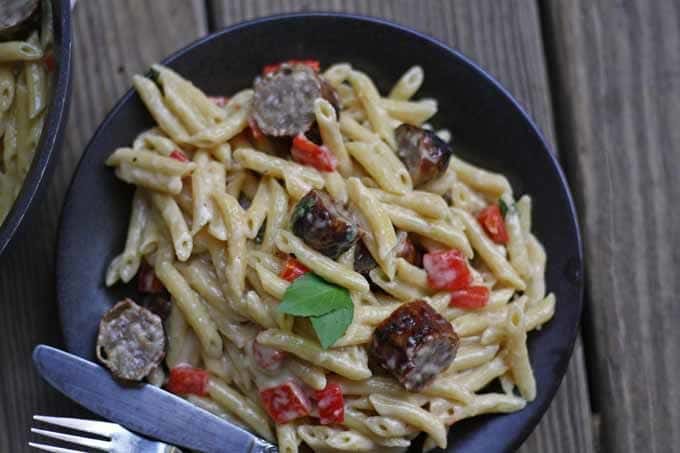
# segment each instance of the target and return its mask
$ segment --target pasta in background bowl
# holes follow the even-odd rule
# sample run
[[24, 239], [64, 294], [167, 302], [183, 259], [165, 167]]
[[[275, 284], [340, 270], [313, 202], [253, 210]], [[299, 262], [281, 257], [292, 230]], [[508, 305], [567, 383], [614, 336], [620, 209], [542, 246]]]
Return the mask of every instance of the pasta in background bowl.
[[51, 168], [49, 164], [53, 150], [61, 145], [67, 105], [70, 92], [70, 67], [71, 47], [70, 24], [70, 4], [66, 1], [41, 0], [36, 11], [27, 23], [6, 32], [0, 39], [0, 253], [4, 250], [23, 219]]
[[[160, 290], [151, 269], [171, 295], [173, 304], [166, 322], [170, 378], [167, 387], [209, 410], [237, 413], [237, 421], [270, 440], [276, 434], [285, 451], [295, 451], [300, 440], [316, 448], [367, 449], [406, 447], [420, 430], [429, 434], [426, 445], [476, 451], [512, 449], [530, 432], [553, 395], [570, 355], [580, 311], [580, 245], [570, 198], [560, 172], [538, 132], [509, 96], [483, 72], [459, 55], [425, 37], [381, 21], [344, 15], [279, 16], [233, 27], [197, 43], [133, 81], [139, 97], [128, 94], [112, 112], [89, 145], [71, 189], [63, 216], [58, 261], [58, 288], [68, 349], [92, 359], [100, 317], [118, 300]], [[400, 339], [392, 335], [409, 316], [429, 335], [409, 334], [408, 369], [396, 366], [385, 340], [399, 350]], [[330, 37], [312, 42], [288, 31], [289, 45], [275, 46], [277, 35], [304, 22], [306, 30], [334, 30]], [[207, 369], [211, 373], [199, 391], [186, 390], [179, 363]], [[318, 63], [298, 60], [288, 65], [268, 67], [250, 88], [264, 65], [302, 58], [320, 60], [321, 77], [334, 88], [338, 99], [327, 96], [315, 76]], [[322, 292], [333, 295], [334, 311], [318, 312], [318, 306], [302, 307], [295, 302]], [[122, 180], [138, 185], [134, 197], [102, 167], [105, 160]], [[252, 42], [267, 60], [244, 55], [238, 45]], [[425, 255], [422, 264], [404, 249], [407, 242], [415, 242]], [[322, 411], [343, 397], [344, 417]], [[307, 94], [275, 101], [282, 86]], [[280, 408], [271, 402], [283, 394], [301, 404]], [[116, 308], [117, 315], [138, 316], [128, 301]], [[113, 367], [118, 376], [137, 379], [145, 374]], [[108, 324], [101, 324], [98, 351], [106, 346]], [[409, 102], [424, 75], [423, 100]], [[508, 415], [461, 420], [487, 412], [515, 412]], [[105, 275], [107, 286], [120, 280], [139, 284], [106, 288], [99, 283]], [[364, 42], [367, 34], [378, 37], [359, 49], [346, 43]], [[358, 248], [376, 261], [365, 269]], [[78, 238], [97, 237], [84, 251]], [[438, 134], [418, 128], [430, 120]], [[95, 214], [87, 224], [77, 221], [85, 212]], [[239, 55], [234, 67], [220, 55]], [[547, 324], [527, 341], [526, 331]], [[150, 381], [164, 380], [161, 372], [153, 372]], [[499, 236], [498, 219], [508, 230]], [[453, 137], [453, 157], [446, 141]], [[486, 385], [500, 377], [498, 388]], [[418, 152], [399, 152], [415, 145]], [[326, 219], [322, 229], [314, 216]]]

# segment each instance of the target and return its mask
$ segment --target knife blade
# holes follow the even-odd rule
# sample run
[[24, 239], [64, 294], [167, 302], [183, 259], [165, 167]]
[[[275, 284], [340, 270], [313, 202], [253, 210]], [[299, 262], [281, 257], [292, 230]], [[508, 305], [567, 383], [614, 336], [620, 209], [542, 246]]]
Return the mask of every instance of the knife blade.
[[107, 370], [96, 364], [74, 355], [46, 345], [38, 345], [33, 351], [33, 360], [38, 371], [45, 380], [68, 397], [93, 412], [140, 434], [179, 446], [209, 453], [231, 453], [238, 452], [261, 453], [278, 453], [277, 447], [238, 427], [170, 393], [149, 384], [126, 385], [116, 381]]

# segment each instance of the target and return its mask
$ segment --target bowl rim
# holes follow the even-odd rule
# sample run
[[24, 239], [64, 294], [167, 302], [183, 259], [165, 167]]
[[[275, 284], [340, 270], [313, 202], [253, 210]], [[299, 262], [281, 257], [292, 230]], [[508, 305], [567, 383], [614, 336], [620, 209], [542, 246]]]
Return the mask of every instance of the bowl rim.
[[[565, 200], [576, 244], [574, 274], [577, 295], [577, 300], [570, 301], [571, 309], [578, 317], [568, 334], [568, 342], [564, 342], [565, 352], [558, 360], [555, 369], [559, 378], [551, 380], [542, 389], [546, 396], [540, 402], [534, 400], [535, 410], [523, 425], [522, 429], [515, 431], [511, 439], [508, 439], [507, 451], [515, 451], [534, 430], [554, 399], [555, 395], [567, 372], [579, 331], [583, 309], [584, 281], [583, 245], [578, 218], [571, 189], [554, 149], [526, 110], [510, 92], [483, 67], [461, 52], [438, 39], [425, 33], [387, 19], [362, 14], [320, 11], [308, 11], [269, 15], [241, 21], [211, 33], [190, 43], [162, 59], [159, 64], [168, 64], [210, 41], [238, 30], [270, 22], [309, 18], [337, 18], [368, 23], [395, 29], [411, 38], [424, 40], [430, 44], [440, 48], [467, 65], [511, 103], [540, 142], [544, 151], [564, 190]], [[70, 197], [72, 187], [84, 161], [88, 150], [118, 113], [132, 97], [136, 95], [134, 88], [130, 88], [113, 106], [88, 142], [76, 168], [65, 196], [66, 202]], [[59, 221], [58, 240], [56, 251], [57, 276], [56, 280], [58, 300], [63, 280], [59, 274], [60, 262], [68, 257], [61, 255], [64, 238], [64, 220], [68, 210], [64, 204]], [[63, 306], [60, 302], [60, 313]]]
[[47, 107], [47, 114], [39, 142], [30, 169], [22, 183], [20, 191], [4, 221], [0, 220], [0, 257], [8, 247], [23, 221], [28, 215], [29, 210], [37, 200], [39, 192], [47, 182], [51, 169], [55, 148], [61, 147], [70, 102], [72, 62], [72, 39], [70, 2], [66, 0], [54, 0], [52, 3], [55, 11], [54, 24], [59, 31], [60, 41], [55, 43], [60, 53], [58, 74], [53, 87], [53, 97]]

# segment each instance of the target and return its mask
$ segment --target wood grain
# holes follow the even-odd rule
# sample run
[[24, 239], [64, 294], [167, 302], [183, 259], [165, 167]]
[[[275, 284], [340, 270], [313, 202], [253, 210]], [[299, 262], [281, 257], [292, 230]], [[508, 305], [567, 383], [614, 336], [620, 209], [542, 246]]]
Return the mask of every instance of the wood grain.
[[[31, 414], [38, 413], [61, 415], [80, 414], [81, 410], [38, 380], [28, 359], [33, 346], [40, 342], [57, 344], [61, 342], [54, 299], [53, 258], [58, 215], [66, 186], [85, 144], [114, 102], [129, 86], [129, 76], [206, 32], [206, 16], [202, 0], [154, 2], [150, 0], [87, 0], [79, 3], [75, 15], [74, 92], [66, 142], [46, 198], [0, 264], [0, 331], [5, 338], [0, 347], [5, 366], [0, 369], [0, 451], [22, 451], [26, 445]], [[219, 25], [274, 12], [327, 9], [355, 11], [395, 20], [431, 34], [458, 48], [482, 64], [515, 94], [537, 121], [549, 140], [554, 142], [552, 117], [535, 2], [531, 0], [515, 0], [503, 2], [466, 0], [453, 2], [435, 1], [294, 1], [274, 2], [226, 0], [212, 4], [217, 14], [213, 21]], [[582, 352], [578, 342], [567, 377], [547, 415], [524, 447], [523, 451], [593, 451]]]
[[585, 322], [592, 355], [594, 400], [601, 413], [601, 451], [680, 452], [680, 389], [680, 330], [677, 325], [680, 315], [678, 267], [680, 263], [680, 221], [678, 172], [680, 168], [680, 53], [680, 3], [674, 2], [591, 0], [548, 0], [543, 8], [554, 77], [553, 84], [561, 132], [560, 140], [573, 186], [581, 188], [577, 201], [585, 236], [590, 315]]
[[[54, 291], [54, 255], [58, 217], [64, 193], [76, 164], [87, 141], [112, 105], [130, 86], [130, 75], [143, 70], [151, 63], [204, 34], [206, 30], [204, 3], [200, 0], [167, 2], [128, 0], [86, 0], [78, 3], [74, 15], [74, 80], [69, 123], [67, 127], [65, 144], [58, 158], [59, 162], [47, 193], [40, 205], [35, 207], [34, 214], [2, 258], [0, 269], [0, 351], [3, 362], [0, 372], [0, 452], [28, 451], [30, 419], [34, 413], [65, 416], [85, 413], [37, 378], [30, 359], [32, 349], [36, 343], [61, 344], [61, 337]], [[82, 247], [88, 247], [85, 239]]]
[[[418, 2], [406, 0], [351, 0], [347, 1], [301, 0], [287, 0], [276, 2], [261, 0], [213, 0], [212, 7], [216, 14], [215, 23], [219, 28], [244, 20], [265, 15], [285, 12], [330, 10], [362, 13], [393, 20], [429, 34], [458, 49], [478, 62], [500, 80], [517, 98], [536, 120], [549, 142], [554, 143], [554, 131], [551, 106], [538, 13], [535, 2], [530, 0], [497, 1], [493, 0], [435, 1], [429, 0]], [[593, 452], [593, 443], [586, 377], [582, 346], [578, 341], [569, 369], [553, 403], [536, 430], [522, 448], [522, 452]]]

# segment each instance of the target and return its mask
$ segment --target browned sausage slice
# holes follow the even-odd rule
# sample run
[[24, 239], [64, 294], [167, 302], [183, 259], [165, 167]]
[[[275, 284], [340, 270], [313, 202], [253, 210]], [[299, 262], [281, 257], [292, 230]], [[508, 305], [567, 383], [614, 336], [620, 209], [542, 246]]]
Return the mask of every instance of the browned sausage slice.
[[297, 204], [291, 217], [291, 227], [293, 232], [312, 248], [329, 257], [335, 259], [350, 248], [358, 239], [358, 226], [350, 217], [341, 210], [327, 193], [319, 190], [311, 190]]
[[103, 317], [100, 323], [96, 351], [98, 359], [109, 368], [113, 375], [121, 379], [133, 381], [139, 381], [146, 377], [154, 368], [160, 364], [164, 356], [166, 343], [162, 322], [159, 316], [140, 306], [130, 299], [125, 299], [112, 307]]
[[305, 134], [315, 121], [314, 108], [314, 100], [322, 96], [322, 87], [321, 80], [314, 70], [303, 64], [292, 64], [284, 63], [277, 70], [256, 79], [254, 85], [253, 117], [258, 127], [264, 134], [274, 137], [291, 137], [300, 133]]
[[419, 300], [403, 305], [395, 311], [375, 329], [370, 347], [371, 355], [381, 367], [390, 372], [407, 390], [418, 391], [427, 385], [441, 372], [450, 366], [456, 355], [459, 339], [451, 324], [424, 301]]
[[413, 182], [414, 186], [418, 186], [443, 174], [447, 168], [452, 152], [451, 146], [439, 138], [434, 132], [407, 124], [401, 124], [395, 131], [395, 136], [397, 143], [397, 155], [407, 167]]

